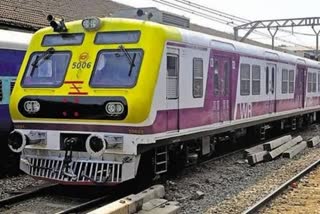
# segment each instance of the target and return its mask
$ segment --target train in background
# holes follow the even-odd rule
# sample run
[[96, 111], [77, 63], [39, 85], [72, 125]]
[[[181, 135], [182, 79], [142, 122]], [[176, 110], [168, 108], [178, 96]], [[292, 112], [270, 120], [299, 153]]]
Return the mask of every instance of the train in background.
[[0, 30], [0, 94], [0, 134], [1, 138], [0, 149], [0, 172], [5, 168], [10, 167], [9, 154], [11, 152], [8, 148], [7, 141], [7, 137], [13, 128], [11, 118], [9, 112], [9, 102], [10, 96], [12, 91], [23, 59], [30, 40], [32, 36], [32, 33], [27, 33], [8, 30]]
[[233, 41], [169, 25], [170, 20], [175, 21], [174, 25], [188, 26], [184, 18], [153, 10], [148, 12], [127, 10], [123, 14], [136, 18], [102, 18], [92, 17], [77, 21], [67, 23], [49, 16], [50, 27], [40, 30], [34, 34], [20, 70], [10, 103], [10, 110], [15, 128], [9, 137], [9, 147], [16, 152], [21, 152], [20, 168], [26, 173], [34, 177], [60, 183], [76, 185], [115, 185], [138, 177], [153, 174], [160, 175], [167, 172], [170, 166], [178, 162], [189, 164], [199, 159], [210, 156], [215, 151], [215, 146], [248, 133], [258, 134], [262, 140], [272, 127], [279, 129], [295, 129], [316, 120], [320, 109], [320, 67], [319, 62], [272, 50]]

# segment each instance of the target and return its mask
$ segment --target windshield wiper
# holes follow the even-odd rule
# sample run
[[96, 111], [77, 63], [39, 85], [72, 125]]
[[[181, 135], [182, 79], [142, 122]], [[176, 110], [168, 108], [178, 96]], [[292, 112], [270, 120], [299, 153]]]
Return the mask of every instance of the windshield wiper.
[[135, 65], [134, 63], [134, 61], [135, 63], [136, 53], [134, 53], [133, 60], [127, 50], [125, 49], [123, 45], [120, 45], [119, 48], [125, 55], [126, 56], [128, 61], [130, 65], [130, 67], [129, 71], [128, 76], [131, 76], [132, 70]]
[[53, 54], [55, 51], [55, 49], [51, 47], [52, 48], [48, 48], [41, 56], [37, 55], [35, 60], [34, 61], [31, 65], [32, 65], [32, 69], [30, 73], [30, 76], [33, 76], [33, 74], [36, 67], [37, 69], [39, 61], [42, 59], [48, 60]]

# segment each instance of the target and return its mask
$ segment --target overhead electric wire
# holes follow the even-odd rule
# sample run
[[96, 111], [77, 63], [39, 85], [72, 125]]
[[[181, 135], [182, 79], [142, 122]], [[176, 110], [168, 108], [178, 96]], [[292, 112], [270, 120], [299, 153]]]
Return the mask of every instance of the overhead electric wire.
[[170, 7], [186, 12], [202, 17], [210, 20], [215, 21], [222, 24], [226, 24], [229, 23], [225, 20], [214, 17], [200, 12], [195, 11], [191, 9], [174, 4], [170, 2], [168, 2], [164, 0], [153, 0], [153, 1]]
[[[226, 17], [226, 16], [230, 16], [237, 17], [223, 12], [221, 13], [227, 14], [227, 15], [222, 17], [229, 19], [229, 20], [221, 19], [223, 18], [218, 18], [208, 14], [189, 8], [164, 0], [153, 0], [153, 1], [166, 6], [180, 10], [203, 18], [217, 22], [221, 24], [228, 25], [233, 27], [237, 26], [237, 24], [229, 21], [231, 19]], [[306, 48], [310, 48], [309, 46], [305, 46], [294, 42], [278, 38], [276, 38], [276, 40], [302, 47]], [[264, 33], [254, 30], [253, 33], [270, 38], [272, 37], [268, 34]], [[198, 8], [197, 7], [203, 7], [207, 8], [208, 11], [204, 10], [203, 11], [209, 12], [209, 10], [218, 11], [198, 4], [192, 3], [193, 4], [197, 5], [196, 10], [203, 10]], [[192, 2], [189, 1], [185, 1], [188, 3], [183, 3], [184, 1], [185, 0], [175, 0], [173, 1], [179, 2], [183, 4], [185, 5]], [[245, 20], [245, 19], [238, 17], [236, 18], [241, 19]], [[191, 7], [190, 6], [191, 5], [187, 5], [187, 6]], [[192, 7], [194, 7], [195, 6], [191, 6]], [[240, 21], [243, 22], [245, 21]]]
[[196, 8], [202, 10], [212, 13], [216, 14], [217, 15], [222, 16], [229, 19], [234, 20], [236, 20], [240, 22], [246, 23], [251, 21], [249, 20], [226, 13], [218, 10], [201, 5], [187, 0], [173, 0], [175, 1], [184, 4], [188, 4], [188, 5]]
[[[251, 20], [247, 19], [237, 16], [230, 14], [211, 8], [186, 0], [173, 0], [175, 1], [185, 5], [187, 5], [191, 7], [197, 8], [197, 9], [212, 13], [216, 14], [216, 15], [225, 17], [231, 19], [229, 20], [234, 20], [239, 22], [242, 24], [252, 22]], [[303, 33], [299, 32], [295, 32], [295, 34], [303, 35], [308, 36], [314, 36], [314, 34]], [[283, 29], [279, 29], [279, 31], [280, 31], [292, 34], [292, 31], [290, 31]]]

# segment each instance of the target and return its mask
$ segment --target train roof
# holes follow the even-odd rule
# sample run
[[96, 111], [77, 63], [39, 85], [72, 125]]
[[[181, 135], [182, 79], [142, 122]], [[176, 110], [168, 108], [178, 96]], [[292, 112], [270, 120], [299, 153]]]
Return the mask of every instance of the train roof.
[[185, 29], [179, 28], [179, 30], [183, 37], [184, 42], [186, 42], [198, 45], [207, 47], [211, 47], [223, 51], [230, 51], [238, 53], [244, 55], [267, 59], [284, 61], [295, 64], [305, 64], [309, 66], [312, 66], [320, 68], [320, 62], [301, 57], [295, 55], [274, 50], [256, 46], [249, 44], [236, 41], [206, 34]]
[[22, 50], [26, 50], [31, 39], [32, 35], [31, 33], [20, 32], [7, 30], [1, 30], [0, 28], [0, 48], [3, 49]]
[[[170, 25], [166, 25], [152, 21], [140, 20], [133, 18], [111, 18], [112, 19], [121, 19], [124, 21], [129, 19], [131, 23], [133, 19], [134, 20], [143, 24], [149, 23], [151, 28], [156, 25], [160, 25], [164, 28], [169, 32], [174, 28], [180, 32], [182, 36], [183, 42], [206, 47], [211, 47], [219, 50], [226, 51], [230, 51], [238, 53], [243, 55], [257, 57], [257, 58], [274, 60], [294, 64], [302, 64], [320, 69], [320, 62], [291, 54], [266, 48], [253, 45], [228, 39], [207, 34], [199, 32], [193, 31], [189, 29], [182, 28]], [[105, 18], [110, 19], [110, 16]]]

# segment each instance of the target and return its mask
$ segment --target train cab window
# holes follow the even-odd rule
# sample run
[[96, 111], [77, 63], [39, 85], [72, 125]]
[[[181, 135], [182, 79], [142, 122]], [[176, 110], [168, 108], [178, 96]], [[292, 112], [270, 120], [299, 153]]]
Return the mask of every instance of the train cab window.
[[214, 70], [213, 79], [214, 91], [214, 95], [217, 95], [215, 96], [219, 95], [220, 91], [219, 76], [219, 63], [218, 59], [215, 59], [214, 61], [213, 72]]
[[240, 69], [240, 95], [249, 95], [250, 93], [250, 65], [248, 64], [241, 64]]
[[200, 58], [193, 58], [193, 97], [195, 98], [199, 98], [203, 97], [203, 60]]
[[282, 86], [281, 84], [282, 91], [281, 89], [282, 93], [283, 94], [289, 93], [288, 92], [288, 87], [289, 77], [288, 70], [286, 69], [282, 69]]
[[294, 70], [289, 70], [289, 93], [294, 93]]
[[32, 54], [28, 63], [28, 65], [23, 77], [22, 82], [22, 87], [59, 87], [63, 82], [66, 72], [71, 56], [71, 52], [61, 51], [50, 52], [37, 52]]
[[133, 87], [136, 83], [142, 61], [143, 55], [143, 51], [139, 49], [121, 49], [117, 50], [103, 50], [98, 53], [97, 59], [90, 82], [90, 86], [94, 88], [115, 88], [124, 87], [126, 88]]
[[261, 73], [261, 69], [259, 65], [253, 65], [252, 68], [252, 95], [260, 95], [260, 85]]
[[98, 32], [95, 38], [95, 44], [119, 44], [132, 43], [136, 43], [139, 41], [140, 37], [140, 31], [121, 31], [117, 32]]
[[84, 34], [80, 33], [75, 33], [77, 34], [59, 34], [49, 35], [45, 35], [42, 42], [42, 46], [50, 46], [48, 47], [55, 46], [74, 45], [78, 45], [82, 44], [84, 38]]
[[168, 54], [167, 57], [167, 67], [166, 90], [167, 91], [166, 93], [167, 99], [177, 99], [179, 95], [178, 91], [179, 85], [179, 60], [178, 55], [170, 54]]

